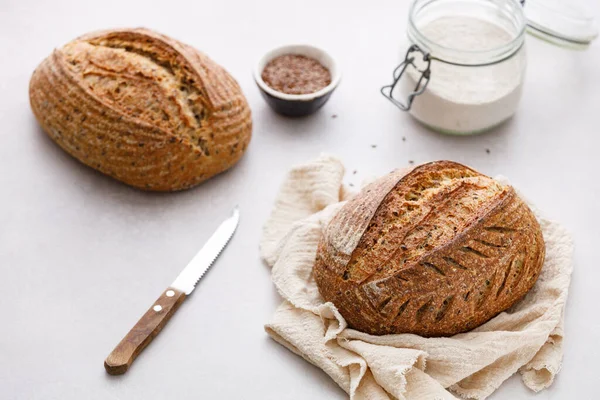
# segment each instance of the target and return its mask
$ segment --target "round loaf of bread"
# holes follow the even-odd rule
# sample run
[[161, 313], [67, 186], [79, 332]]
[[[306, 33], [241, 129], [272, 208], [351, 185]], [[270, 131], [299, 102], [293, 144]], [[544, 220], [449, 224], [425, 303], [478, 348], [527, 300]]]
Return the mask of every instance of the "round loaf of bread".
[[30, 81], [30, 101], [34, 114], [46, 133], [67, 152], [83, 163], [129, 185], [145, 190], [170, 191], [189, 188], [233, 166], [242, 156], [250, 140], [252, 127], [250, 109], [237, 83], [223, 68], [192, 47], [146, 29], [125, 29], [92, 33], [81, 37], [56, 50], [37, 67]]
[[465, 166], [449, 161], [438, 161], [418, 166], [407, 173], [400, 171], [394, 172], [372, 183], [342, 207], [325, 229], [318, 247], [314, 275], [324, 300], [333, 302], [352, 328], [372, 334], [412, 333], [424, 336], [447, 336], [473, 329], [510, 307], [530, 290], [538, 278], [545, 257], [545, 245], [539, 224], [531, 211], [510, 186], [504, 185]]

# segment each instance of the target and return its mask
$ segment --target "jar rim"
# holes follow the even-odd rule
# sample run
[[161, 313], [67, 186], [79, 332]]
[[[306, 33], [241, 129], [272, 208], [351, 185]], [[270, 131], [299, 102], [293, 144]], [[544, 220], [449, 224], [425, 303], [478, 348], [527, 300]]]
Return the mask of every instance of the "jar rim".
[[[409, 26], [408, 33], [409, 39], [424, 48], [435, 59], [459, 65], [477, 65], [493, 63], [499, 61], [509, 58], [519, 50], [523, 44], [527, 28], [527, 21], [522, 7], [518, 0], [414, 0], [411, 5], [409, 11]], [[428, 38], [422, 33], [417, 25], [416, 21], [418, 13], [422, 11], [425, 6], [441, 1], [448, 2], [465, 2], [478, 3], [488, 5], [493, 5], [499, 9], [508, 5], [512, 14], [518, 23], [518, 30], [510, 33], [516, 35], [508, 42], [500, 46], [489, 49], [481, 50], [468, 50], [456, 48], [440, 44]], [[466, 61], [469, 59], [473, 61]]]

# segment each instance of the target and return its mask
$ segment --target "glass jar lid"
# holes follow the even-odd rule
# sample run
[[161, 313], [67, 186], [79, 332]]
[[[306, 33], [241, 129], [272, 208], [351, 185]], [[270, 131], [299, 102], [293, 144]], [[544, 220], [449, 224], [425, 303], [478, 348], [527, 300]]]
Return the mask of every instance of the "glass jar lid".
[[598, 35], [598, 29], [594, 18], [583, 8], [575, 2], [571, 0], [521, 0], [524, 4], [524, 10], [528, 23], [530, 33], [541, 38], [557, 44], [573, 47], [587, 47]]

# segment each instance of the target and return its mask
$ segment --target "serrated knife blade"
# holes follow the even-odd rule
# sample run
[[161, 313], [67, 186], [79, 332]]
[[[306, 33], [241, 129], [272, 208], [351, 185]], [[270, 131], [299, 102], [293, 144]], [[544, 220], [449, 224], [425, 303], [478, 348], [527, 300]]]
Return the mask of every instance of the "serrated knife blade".
[[179, 290], [188, 295], [194, 290], [196, 284], [211, 266], [232, 237], [239, 223], [239, 208], [236, 206], [233, 211], [232, 215], [221, 224], [192, 260], [188, 264], [171, 285], [171, 287]]
[[217, 229], [196, 255], [183, 270], [171, 285], [161, 295], [153, 305], [140, 319], [109, 355], [104, 362], [105, 370], [112, 375], [117, 375], [125, 373], [136, 358], [142, 351], [162, 329], [186, 297], [194, 290], [197, 283], [211, 266], [225, 247], [226, 247], [238, 226], [240, 213], [236, 205], [231, 216], [221, 223]]

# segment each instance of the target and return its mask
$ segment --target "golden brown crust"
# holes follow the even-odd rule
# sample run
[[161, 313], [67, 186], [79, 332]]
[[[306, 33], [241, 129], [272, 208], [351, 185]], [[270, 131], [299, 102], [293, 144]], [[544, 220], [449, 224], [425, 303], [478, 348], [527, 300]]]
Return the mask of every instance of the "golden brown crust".
[[37, 67], [30, 81], [30, 100], [33, 112], [46, 133], [66, 151], [85, 164], [134, 187], [147, 190], [168, 191], [189, 188], [233, 166], [242, 156], [251, 138], [252, 123], [249, 107], [237, 83], [226, 71], [203, 54], [187, 45], [146, 29], [126, 29], [97, 32], [85, 35], [56, 50]]
[[314, 271], [316, 281], [323, 298], [334, 303], [351, 327], [371, 334], [412, 333], [424, 336], [447, 336], [473, 329], [514, 304], [533, 286], [541, 270], [545, 253], [545, 247], [540, 227], [533, 214], [510, 186], [506, 186], [465, 166], [449, 161], [440, 161], [422, 165], [405, 174], [396, 172], [386, 176], [368, 186], [337, 213], [325, 230], [319, 245]]

